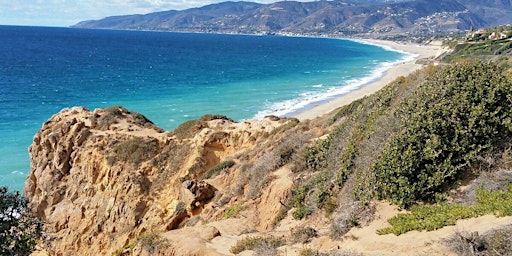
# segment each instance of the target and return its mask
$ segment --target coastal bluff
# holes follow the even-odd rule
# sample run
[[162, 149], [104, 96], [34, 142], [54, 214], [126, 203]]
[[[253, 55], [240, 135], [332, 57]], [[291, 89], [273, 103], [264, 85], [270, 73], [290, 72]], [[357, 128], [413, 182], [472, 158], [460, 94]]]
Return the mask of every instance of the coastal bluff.
[[[254, 148], [256, 140], [288, 121], [277, 118], [266, 118], [262, 120], [237, 123], [223, 116], [208, 116], [184, 124], [173, 132], [165, 132], [143, 116], [121, 107], [113, 107], [91, 111], [81, 106], [61, 110], [50, 118], [34, 136], [30, 151], [31, 169], [25, 184], [24, 192], [33, 211], [46, 221], [47, 233], [44, 247], [49, 255], [107, 255], [123, 253], [123, 248], [133, 247], [136, 241], [183, 227], [190, 219], [202, 213], [212, 218], [221, 208], [208, 203], [216, 196], [220, 196], [224, 186], [222, 181], [210, 182], [201, 179], [205, 172], [235, 153]], [[188, 242], [171, 244], [164, 255], [215, 255], [214, 250], [201, 246], [186, 247]], [[219, 230], [213, 226], [191, 232], [200, 234], [186, 240], [198, 239], [202, 241], [208, 241], [219, 235]], [[138, 250], [143, 255], [144, 250]]]
[[[460, 248], [474, 250], [475, 238], [490, 252], [509, 253], [512, 213], [510, 205], [512, 165], [510, 149], [510, 94], [511, 76], [495, 64], [478, 61], [467, 61], [449, 65], [430, 66], [397, 79], [375, 92], [313, 119], [268, 117], [258, 120], [235, 122], [226, 116], [208, 115], [185, 122], [172, 131], [163, 131], [142, 115], [118, 106], [91, 111], [81, 107], [64, 109], [45, 122], [30, 146], [31, 169], [24, 187], [30, 210], [46, 221], [41, 255], [283, 255], [456, 255]], [[439, 187], [434, 190], [429, 177], [444, 177], [437, 172], [461, 168], [456, 178], [439, 180]], [[453, 130], [465, 135], [457, 140], [442, 140], [440, 135]], [[473, 168], [463, 168], [459, 160], [466, 157]], [[433, 155], [451, 158], [437, 161], [424, 160]], [[474, 147], [494, 150], [472, 154]], [[424, 161], [413, 168], [407, 168], [418, 160]], [[434, 145], [440, 153], [430, 154]], [[488, 113], [499, 113], [489, 120]], [[483, 125], [468, 126], [469, 121]], [[396, 188], [395, 193], [388, 192], [388, 188]], [[447, 97], [456, 93], [458, 98]], [[460, 157], [452, 158], [455, 151]]]

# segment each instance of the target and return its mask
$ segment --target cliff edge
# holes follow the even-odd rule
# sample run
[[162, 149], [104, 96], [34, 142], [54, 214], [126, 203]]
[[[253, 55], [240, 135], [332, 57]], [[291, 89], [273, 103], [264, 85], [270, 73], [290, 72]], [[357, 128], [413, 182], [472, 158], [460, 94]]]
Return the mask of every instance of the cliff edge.
[[[40, 217], [45, 219], [48, 227], [47, 250], [52, 255], [108, 255], [146, 235], [176, 229], [188, 219], [200, 213], [204, 207], [215, 195], [219, 189], [199, 178], [210, 168], [216, 165], [225, 157], [237, 151], [254, 147], [254, 141], [264, 133], [268, 133], [283, 121], [265, 119], [254, 124], [250, 122], [236, 123], [224, 117], [217, 119], [213, 116], [207, 116], [201, 120], [187, 124], [174, 132], [165, 132], [153, 124], [143, 116], [119, 107], [91, 111], [80, 106], [60, 111], [49, 119], [35, 136], [30, 147], [31, 167], [24, 190], [30, 204]], [[213, 235], [218, 234], [217, 230], [210, 230]]]

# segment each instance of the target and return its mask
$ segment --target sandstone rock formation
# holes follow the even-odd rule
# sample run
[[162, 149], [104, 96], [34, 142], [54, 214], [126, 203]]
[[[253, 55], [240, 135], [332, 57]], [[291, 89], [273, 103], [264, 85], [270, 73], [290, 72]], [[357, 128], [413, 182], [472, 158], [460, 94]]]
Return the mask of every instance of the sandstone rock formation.
[[[48, 231], [46, 249], [50, 255], [110, 255], [115, 252], [121, 253], [124, 248], [149, 235], [161, 233], [184, 226], [189, 219], [201, 213], [206, 204], [218, 193], [216, 187], [201, 179], [202, 174], [228, 156], [254, 147], [255, 140], [284, 123], [280, 119], [237, 122], [211, 115], [167, 133], [155, 126], [143, 116], [120, 107], [114, 107], [90, 111], [82, 107], [75, 107], [70, 109], [65, 109], [51, 117], [35, 136], [30, 147], [31, 167], [24, 190], [34, 211], [46, 220]], [[213, 227], [203, 239], [211, 239], [219, 233]], [[209, 206], [211, 216], [215, 215], [213, 208]]]

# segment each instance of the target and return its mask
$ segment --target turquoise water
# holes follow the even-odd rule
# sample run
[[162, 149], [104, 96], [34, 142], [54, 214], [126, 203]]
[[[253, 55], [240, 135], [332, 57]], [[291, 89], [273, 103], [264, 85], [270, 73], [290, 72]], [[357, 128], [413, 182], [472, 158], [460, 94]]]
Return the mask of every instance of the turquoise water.
[[375, 46], [347, 40], [320, 38], [171, 33], [56, 28], [0, 26], [0, 107], [0, 186], [7, 185], [15, 189], [21, 189], [29, 168], [29, 158], [27, 150], [35, 133], [49, 117], [63, 108], [75, 106], [84, 106], [90, 109], [115, 105], [122, 105], [133, 111], [142, 113], [162, 128], [169, 130], [187, 120], [197, 118], [207, 113], [224, 114], [236, 120], [261, 117], [271, 114], [284, 116], [305, 109], [314, 104], [358, 88], [364, 84], [379, 77], [392, 65], [411, 56], [406, 54]]

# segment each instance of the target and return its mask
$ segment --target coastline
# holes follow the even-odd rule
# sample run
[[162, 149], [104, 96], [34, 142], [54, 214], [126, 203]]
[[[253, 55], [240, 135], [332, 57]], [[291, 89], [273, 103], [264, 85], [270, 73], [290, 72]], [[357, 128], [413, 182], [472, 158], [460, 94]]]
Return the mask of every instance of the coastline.
[[310, 108], [298, 113], [293, 114], [292, 116], [302, 121], [308, 119], [319, 117], [332, 112], [341, 107], [361, 98], [372, 94], [383, 88], [383, 87], [401, 76], [406, 76], [425, 66], [426, 65], [415, 63], [420, 59], [434, 58], [440, 55], [445, 51], [440, 44], [421, 45], [409, 43], [400, 43], [392, 41], [368, 39], [356, 40], [357, 42], [375, 45], [385, 48], [407, 53], [413, 54], [415, 57], [409, 61], [406, 61], [393, 66], [384, 73], [385, 74], [376, 80], [366, 84], [355, 90], [347, 93], [325, 102], [320, 103]]

